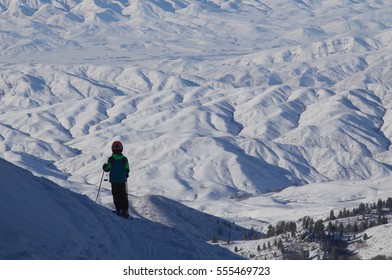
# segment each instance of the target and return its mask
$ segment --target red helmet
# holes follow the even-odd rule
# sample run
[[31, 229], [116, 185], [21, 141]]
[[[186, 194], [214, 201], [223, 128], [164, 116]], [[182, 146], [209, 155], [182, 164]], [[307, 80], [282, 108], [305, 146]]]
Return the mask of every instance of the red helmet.
[[112, 152], [122, 152], [123, 150], [123, 146], [121, 142], [119, 141], [115, 141], [114, 143], [113, 141], [112, 148]]

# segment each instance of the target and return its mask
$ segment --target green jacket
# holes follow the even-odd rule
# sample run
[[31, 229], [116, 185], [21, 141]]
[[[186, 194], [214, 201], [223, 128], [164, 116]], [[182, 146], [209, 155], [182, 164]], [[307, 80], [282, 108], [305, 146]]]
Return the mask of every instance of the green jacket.
[[107, 164], [104, 165], [103, 170], [106, 172], [110, 172], [109, 175], [109, 181], [112, 183], [125, 183], [127, 180], [129, 173], [130, 169], [129, 166], [128, 159], [120, 153], [113, 153], [111, 157], [109, 157]]

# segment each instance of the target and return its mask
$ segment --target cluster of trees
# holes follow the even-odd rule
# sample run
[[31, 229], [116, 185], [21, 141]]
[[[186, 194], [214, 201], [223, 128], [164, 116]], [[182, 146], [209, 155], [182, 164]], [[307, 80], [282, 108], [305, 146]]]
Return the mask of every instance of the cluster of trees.
[[[382, 215], [385, 213], [385, 209], [390, 212], [392, 211], [392, 199], [390, 196], [388, 199], [384, 200], [379, 199], [378, 201], [370, 204], [368, 203], [360, 203], [358, 207], [351, 210], [351, 211], [345, 208], [344, 209], [339, 211], [338, 214], [337, 218], [343, 218], [361, 215], [372, 214], [375, 210], [378, 215]], [[335, 220], [336, 218], [334, 213], [331, 209], [329, 220]]]
[[275, 227], [271, 225], [268, 226], [266, 236], [267, 238], [280, 235], [283, 234], [291, 233], [291, 236], [294, 237], [296, 236], [297, 230], [297, 226], [295, 222], [289, 221], [279, 221], [276, 225]]
[[[352, 209], [351, 211], [345, 208], [339, 211], [337, 217], [332, 209], [329, 216], [326, 220], [320, 219], [315, 222], [313, 218], [307, 217], [303, 217], [300, 221], [302, 220], [302, 228], [313, 235], [316, 238], [323, 239], [328, 235], [333, 235], [337, 233], [341, 234], [346, 233], [355, 233], [360, 232], [377, 225], [389, 223], [384, 210], [385, 208], [392, 212], [392, 198], [388, 198], [387, 200], [383, 200], [379, 199], [377, 203], [368, 204], [362, 203], [356, 208]], [[276, 226], [270, 225], [268, 226], [266, 236], [267, 238], [284, 234], [290, 233], [292, 237], [295, 237], [297, 233], [297, 223], [290, 221], [279, 221]], [[343, 223], [333, 223], [334, 220], [350, 217], [358, 216], [359, 215], [364, 215], [361, 221]], [[365, 215], [368, 214], [374, 213], [375, 210], [378, 218], [366, 218]], [[327, 227], [324, 223], [329, 221]]]
[[[358, 233], [375, 226], [388, 223], [388, 218], [385, 216], [392, 211], [392, 197], [385, 200], [378, 199], [377, 203], [368, 204], [362, 203], [357, 207], [351, 210], [345, 209], [339, 211], [337, 217], [332, 209], [329, 216], [324, 222], [322, 219], [315, 221], [309, 217], [304, 217], [302, 220], [302, 226], [306, 233], [303, 237], [306, 237], [310, 240], [320, 242], [320, 248], [324, 253], [323, 258], [339, 259], [342, 258], [350, 258], [352, 254], [347, 249], [347, 242]], [[354, 221], [349, 217], [358, 217]], [[365, 234], [363, 238], [365, 240], [369, 237]], [[347, 238], [344, 242], [343, 235]]]
[[[319, 237], [322, 236], [324, 231], [328, 234], [343, 233], [357, 233], [365, 230], [368, 228], [388, 223], [388, 218], [385, 216], [392, 211], [392, 198], [388, 198], [387, 200], [383, 200], [379, 199], [377, 203], [367, 204], [361, 203], [358, 207], [351, 210], [351, 211], [345, 208], [339, 211], [337, 217], [332, 209], [329, 216], [326, 220], [321, 219], [316, 221], [309, 217], [302, 218], [302, 228], [312, 233]], [[340, 219], [359, 216], [362, 215], [362, 219], [358, 218], [353, 223], [349, 221], [344, 223], [336, 221]], [[324, 222], [329, 220], [328, 224], [325, 228], [324, 223]]]
[[272, 245], [270, 241], [267, 242], [267, 244], [265, 243], [264, 242], [262, 248], [259, 244], [257, 247], [257, 251], [259, 252], [263, 250], [267, 250], [265, 249], [270, 248], [273, 246], [276, 246], [279, 251], [283, 251], [284, 250], [283, 243], [282, 239], [280, 237], [278, 240], [275, 239], [273, 244]]
[[[370, 204], [360, 203], [358, 207], [351, 210], [346, 209], [340, 210], [337, 214], [332, 210], [328, 218], [315, 220], [310, 217], [303, 217], [300, 221], [303, 231], [299, 239], [303, 241], [307, 240], [316, 242], [320, 244], [320, 249], [322, 252], [322, 258], [337, 259], [348, 258], [352, 258], [352, 253], [347, 250], [347, 245], [351, 238], [356, 238], [355, 235], [369, 228], [379, 225], [388, 223], [388, 219], [386, 215], [392, 213], [392, 197], [385, 200], [380, 199], [376, 202]], [[293, 237], [297, 237], [297, 223], [293, 222], [281, 221], [274, 226], [269, 224], [265, 238], [276, 237], [284, 235]], [[273, 245], [276, 246], [277, 251], [281, 252], [283, 258], [292, 258], [292, 257], [305, 259], [309, 257], [309, 250], [299, 249], [300, 251], [293, 250], [284, 246], [281, 238], [275, 240]], [[258, 253], [272, 246], [269, 241], [266, 246], [265, 242], [262, 247], [259, 244], [257, 248]], [[366, 240], [368, 238], [365, 234], [362, 239]], [[351, 218], [356, 216], [356, 219]]]

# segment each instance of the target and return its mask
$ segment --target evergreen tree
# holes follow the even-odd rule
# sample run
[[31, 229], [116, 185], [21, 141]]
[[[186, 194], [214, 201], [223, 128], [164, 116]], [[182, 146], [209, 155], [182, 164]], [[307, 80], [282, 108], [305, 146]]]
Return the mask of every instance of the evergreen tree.
[[365, 242], [368, 238], [368, 235], [365, 233], [363, 237], [363, 239]]
[[379, 214], [378, 219], [377, 221], [378, 225], [387, 224], [388, 222], [388, 220], [386, 216], [380, 215]]
[[389, 211], [392, 211], [392, 198], [390, 197], [388, 197], [388, 198], [385, 205], [387, 209], [388, 207]]
[[367, 202], [365, 206], [366, 212], [366, 213], [370, 213], [371, 211], [370, 207], [368, 203]]
[[335, 220], [336, 218], [333, 210], [330, 211], [329, 220]]
[[267, 229], [267, 238], [274, 236], [275, 236], [275, 228], [271, 225], [269, 225]]
[[291, 234], [293, 238], [294, 237], [296, 236], [296, 223], [294, 222], [290, 222], [288, 226], [288, 232], [289, 230]]
[[340, 237], [344, 236], [343, 235], [344, 230], [345, 231], [344, 227], [342, 223], [340, 223], [338, 228], [339, 234], [340, 232]]
[[321, 237], [324, 232], [325, 227], [322, 220], [318, 220], [315, 222], [314, 229], [314, 233], [319, 237]]
[[277, 245], [277, 249], [283, 253], [284, 251], [283, 243], [281, 239], [279, 238]]
[[366, 212], [366, 207], [364, 203], [360, 203], [358, 210], [360, 214], [365, 214]]
[[309, 231], [313, 232], [314, 230], [314, 226], [315, 224], [313, 218], [310, 218], [309, 223]]
[[377, 225], [381, 225], [382, 223], [382, 218], [381, 214], [379, 214], [377, 220]]
[[302, 227], [306, 230], [308, 230], [312, 231], [312, 228], [314, 223], [313, 219], [307, 216], [305, 218], [304, 216], [302, 223]]
[[377, 213], [381, 214], [382, 212], [383, 204], [381, 199], [379, 199], [377, 203], [377, 207], [376, 210], [377, 208]]
[[335, 226], [333, 225], [331, 221], [328, 223], [328, 224], [326, 229], [329, 234], [334, 234], [336, 230]]
[[279, 221], [276, 226], [275, 231], [275, 235], [279, 235], [285, 233], [285, 229], [286, 225], [285, 221]]
[[338, 214], [338, 218], [343, 218], [343, 212], [341, 209]]

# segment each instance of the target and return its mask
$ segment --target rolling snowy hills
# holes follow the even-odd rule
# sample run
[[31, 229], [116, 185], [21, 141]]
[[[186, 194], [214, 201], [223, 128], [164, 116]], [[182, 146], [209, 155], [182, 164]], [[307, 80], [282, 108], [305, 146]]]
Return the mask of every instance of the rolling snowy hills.
[[[102, 165], [110, 154], [110, 146], [113, 140], [123, 141], [131, 167], [130, 193], [134, 195], [135, 205], [153, 204], [160, 200], [172, 199], [207, 213], [250, 227], [262, 228], [268, 223], [289, 217], [295, 220], [309, 213], [319, 215], [341, 206], [348, 207], [390, 196], [392, 120], [391, 76], [392, 6], [388, 1], [378, 0], [300, 0], [147, 0], [0, 0], [0, 157], [73, 191], [94, 198], [100, 178]], [[111, 208], [110, 192], [104, 191], [99, 203]]]

